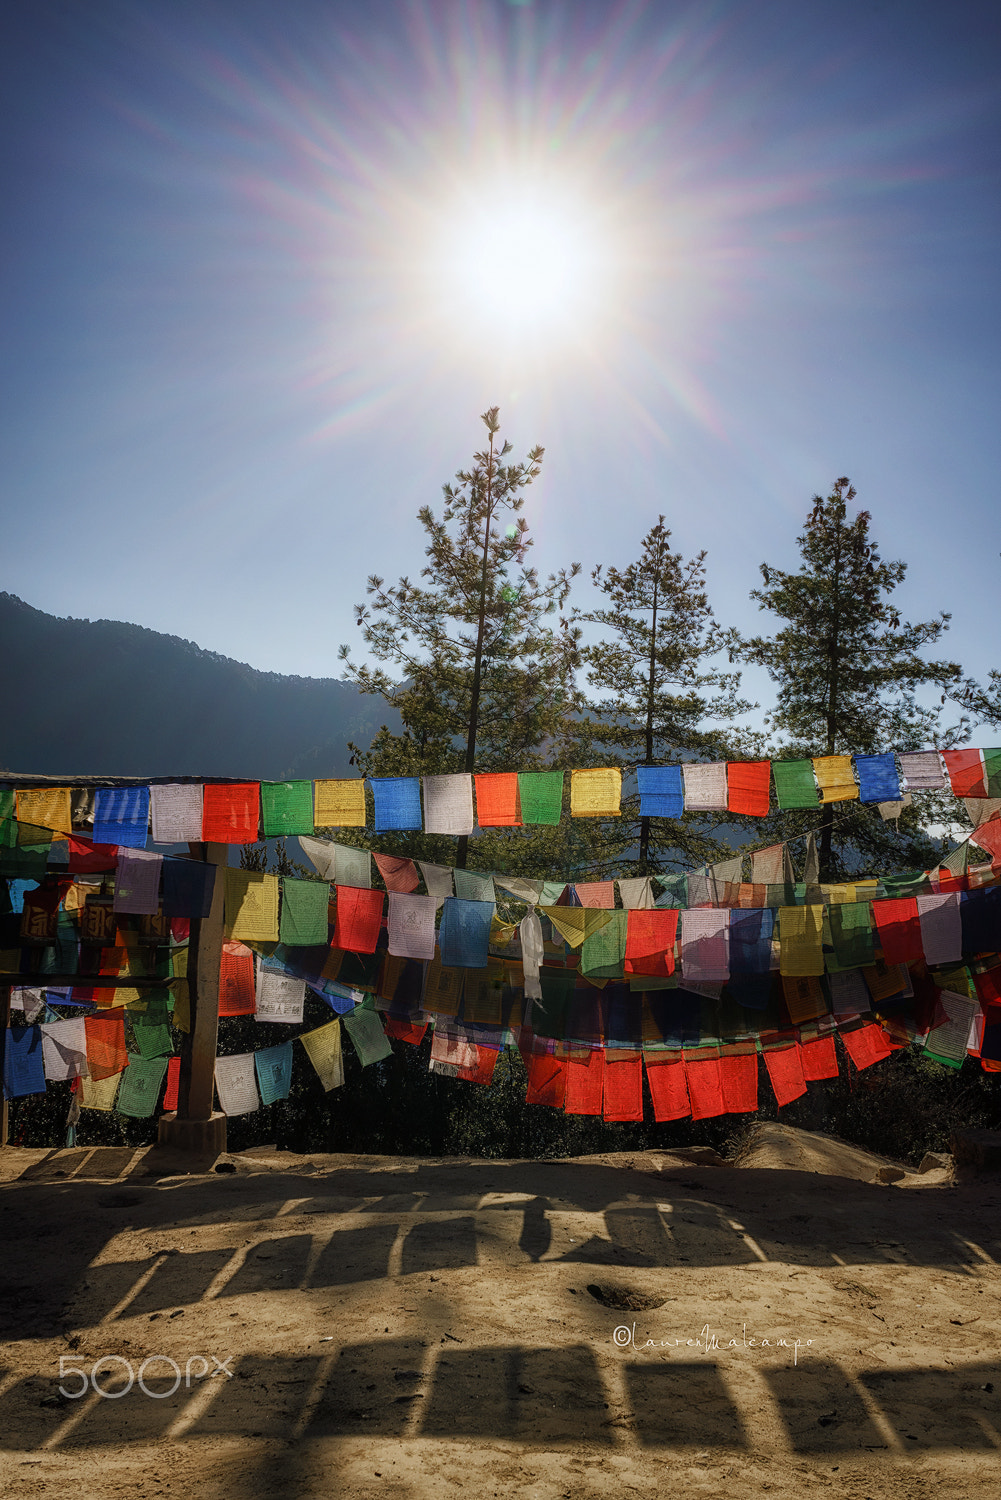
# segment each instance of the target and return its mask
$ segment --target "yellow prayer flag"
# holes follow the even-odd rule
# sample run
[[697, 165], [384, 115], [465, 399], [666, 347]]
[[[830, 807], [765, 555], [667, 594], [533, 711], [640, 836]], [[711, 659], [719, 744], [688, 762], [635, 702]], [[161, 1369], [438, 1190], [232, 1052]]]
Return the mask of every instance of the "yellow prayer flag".
[[824, 974], [824, 964], [822, 943], [824, 907], [820, 905], [786, 906], [779, 909], [780, 975], [789, 977], [818, 976]]
[[225, 872], [225, 920], [227, 937], [241, 941], [278, 942], [279, 880], [277, 876], [228, 867]]
[[16, 817], [18, 822], [68, 834], [72, 831], [71, 792], [68, 787], [16, 790]]
[[169, 986], [174, 997], [174, 1005], [172, 1013], [173, 1024], [178, 1031], [190, 1033], [190, 991], [188, 979], [174, 980]]
[[300, 1039], [319, 1077], [325, 1091], [329, 1091], [344, 1084], [340, 1020], [336, 1019], [314, 1031], [300, 1035]]
[[608, 924], [615, 913], [609, 909], [574, 907], [539, 907], [541, 912], [549, 918], [555, 928], [571, 948], [579, 947], [590, 936]]
[[429, 963], [426, 970], [424, 992], [422, 999], [422, 1009], [435, 1014], [455, 1017], [458, 1013], [463, 993], [464, 970], [442, 967], [437, 949], [435, 958]]
[[621, 784], [621, 771], [617, 768], [573, 770], [571, 774], [571, 817], [620, 816]]
[[367, 822], [364, 780], [360, 778], [318, 780], [314, 782], [314, 823], [317, 828], [333, 826], [348, 827], [364, 827]]
[[854, 778], [853, 763], [850, 755], [833, 755], [813, 758], [813, 767], [820, 790], [822, 804], [848, 800], [857, 800], [859, 796], [859, 788]]
[[814, 1020], [829, 1013], [819, 978], [812, 976], [791, 977], [783, 975], [782, 980], [784, 998], [791, 1022], [795, 1025]]
[[121, 1073], [97, 1080], [85, 1076], [81, 1078], [80, 1107], [108, 1112], [112, 1111], [121, 1077]]

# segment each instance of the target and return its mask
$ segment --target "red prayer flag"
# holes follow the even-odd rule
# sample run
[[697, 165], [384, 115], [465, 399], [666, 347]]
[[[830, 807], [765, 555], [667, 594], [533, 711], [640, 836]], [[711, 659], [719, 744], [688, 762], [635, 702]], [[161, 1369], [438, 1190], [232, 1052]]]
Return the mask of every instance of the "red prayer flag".
[[386, 854], [373, 851], [373, 857], [388, 891], [404, 894], [412, 893], [419, 886], [419, 878], [415, 864], [411, 859]]
[[841, 1039], [855, 1067], [860, 1070], [888, 1057], [893, 1050], [881, 1028], [874, 1024], [868, 1024], [859, 1029], [839, 1032]]
[[230, 941], [223, 944], [220, 965], [218, 1015], [223, 1016], [253, 1015], [256, 1007], [253, 951], [240, 942]]
[[106, 871], [117, 867], [118, 846], [110, 844], [95, 845], [91, 840], [81, 838], [71, 834], [67, 836], [68, 852], [68, 869], [70, 873], [89, 873]]
[[605, 1052], [602, 1114], [605, 1121], [643, 1121], [642, 1070], [642, 1052], [636, 1052], [630, 1055], [620, 1056], [613, 1052]]
[[684, 1055], [684, 1066], [693, 1119], [709, 1118], [727, 1113], [723, 1095], [719, 1058], [697, 1058]]
[[384, 1015], [384, 1027], [386, 1035], [413, 1045], [420, 1045], [427, 1029], [427, 1023], [417, 1024], [401, 1018], [390, 1015]]
[[566, 1081], [564, 1108], [568, 1114], [597, 1116], [601, 1114], [603, 1094], [605, 1053], [601, 1047], [590, 1050], [586, 1058], [570, 1058], [565, 1061]]
[[465, 1067], [458, 1064], [455, 1076], [464, 1080], [484, 1085], [491, 1083], [499, 1052], [497, 1048], [482, 1046], [473, 1046], [477, 1056], [477, 1062], [475, 1066]]
[[85, 1017], [85, 1029], [88, 1070], [90, 1077], [95, 1080], [107, 1078], [119, 1073], [128, 1065], [129, 1060], [125, 1042], [124, 1017], [123, 1010], [119, 1008], [103, 1014], [92, 1013]]
[[575, 884], [575, 891], [581, 906], [594, 909], [613, 909], [615, 904], [614, 887], [612, 880], [605, 882], [588, 882]]
[[521, 826], [518, 773], [506, 773], [480, 773], [475, 775], [477, 823], [481, 828], [500, 826]]
[[976, 829], [970, 837], [977, 846], [991, 855], [992, 864], [1001, 863], [1001, 817], [994, 817]]
[[981, 973], [975, 973], [973, 976], [976, 993], [981, 1003], [985, 1007], [1001, 999], [1001, 967], [996, 967]]
[[765, 816], [769, 812], [770, 800], [771, 761], [727, 763], [728, 792], [728, 810], [754, 816]]
[[178, 1106], [180, 1061], [180, 1056], [171, 1056], [168, 1061], [166, 1080], [166, 1086], [163, 1103], [163, 1111], [168, 1112], [176, 1111]]
[[804, 1080], [808, 1082], [839, 1077], [839, 1070], [837, 1056], [833, 1034], [800, 1043], [800, 1054]]
[[680, 1059], [676, 1061], [659, 1061], [661, 1054], [652, 1054], [645, 1057], [648, 1084], [653, 1104], [655, 1120], [659, 1122], [688, 1117], [691, 1112], [686, 1081], [684, 1062]]
[[260, 795], [260, 782], [227, 784], [205, 784], [203, 792], [202, 838], [206, 842], [229, 844], [243, 844], [256, 842], [258, 838]]
[[794, 1043], [788, 1047], [766, 1049], [763, 1055], [777, 1103], [780, 1107], [791, 1102], [806, 1093], [806, 1083], [798, 1044]]
[[674, 947], [677, 931], [679, 912], [675, 909], [655, 909], [651, 910], [632, 910], [628, 911], [624, 970], [626, 974], [668, 977], [674, 973]]
[[566, 1080], [565, 1069], [562, 1063], [550, 1053], [531, 1054], [525, 1059], [528, 1076], [528, 1086], [526, 1096], [526, 1103], [547, 1105], [552, 1107], [561, 1108], [564, 1102]]
[[905, 964], [912, 961], [922, 961], [924, 956], [916, 896], [872, 901], [871, 906], [883, 953], [884, 961], [888, 964]]
[[724, 1056], [720, 1061], [720, 1067], [724, 1102], [727, 1113], [754, 1112], [758, 1107], [758, 1068], [757, 1051], [742, 1055]]
[[332, 948], [361, 953], [375, 953], [382, 924], [385, 899], [384, 892], [373, 889], [337, 886], [336, 917]]
[[980, 749], [955, 749], [942, 751], [948, 772], [953, 793], [959, 797], [987, 797], [987, 792], [984, 782], [985, 768], [983, 754]]

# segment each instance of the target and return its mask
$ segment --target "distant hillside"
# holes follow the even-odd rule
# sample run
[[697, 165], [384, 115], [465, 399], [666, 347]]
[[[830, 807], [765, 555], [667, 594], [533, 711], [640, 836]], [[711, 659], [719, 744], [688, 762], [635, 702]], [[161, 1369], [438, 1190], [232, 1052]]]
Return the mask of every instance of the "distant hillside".
[[397, 730], [399, 721], [380, 698], [360, 694], [351, 684], [335, 679], [311, 679], [259, 671], [181, 639], [123, 622], [52, 617], [8, 593], [0, 593], [0, 769], [36, 774], [213, 775], [268, 779], [349, 774], [347, 741], [367, 746], [382, 722]]

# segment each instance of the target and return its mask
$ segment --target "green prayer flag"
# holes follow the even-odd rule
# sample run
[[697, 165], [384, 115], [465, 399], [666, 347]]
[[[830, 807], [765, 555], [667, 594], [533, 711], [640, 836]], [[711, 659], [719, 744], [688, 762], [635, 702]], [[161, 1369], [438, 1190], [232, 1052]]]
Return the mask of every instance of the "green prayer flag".
[[47, 845], [39, 847], [0, 847], [0, 878], [40, 881], [46, 869], [49, 851]]
[[326, 944], [328, 936], [328, 906], [330, 890], [328, 882], [292, 879], [285, 876], [282, 881], [282, 898], [280, 922], [280, 942], [292, 946], [317, 946]]
[[572, 970], [561, 970], [542, 966], [540, 972], [541, 1000], [534, 1001], [532, 1009], [532, 1027], [537, 1034], [552, 1039], [561, 1039], [565, 1038], [567, 1014], [576, 985], [576, 972]]
[[355, 1048], [362, 1066], [366, 1066], [392, 1054], [392, 1049], [389, 1041], [385, 1034], [380, 1016], [372, 1009], [358, 1007], [355, 1011], [343, 1016], [343, 1024], [348, 1033]]
[[309, 779], [275, 783], [261, 782], [261, 830], [264, 837], [305, 834], [312, 835], [314, 831], [313, 815], [313, 783]]
[[167, 1057], [145, 1058], [131, 1053], [128, 1066], [123, 1072], [115, 1106], [117, 1112], [135, 1118], [150, 1118], [156, 1107], [168, 1063]]
[[145, 1013], [134, 1012], [131, 1017], [133, 1031], [141, 1056], [146, 1060], [172, 1055], [173, 1047], [168, 1020], [167, 1000], [160, 995], [150, 995], [147, 1000]]
[[1001, 796], [1001, 748], [984, 749], [984, 756], [985, 768], [984, 772], [987, 792], [989, 797], [996, 797]]
[[0, 822], [14, 818], [14, 793], [13, 789], [7, 788], [0, 788]]
[[535, 824], [558, 825], [561, 817], [563, 796], [563, 771], [518, 773], [520, 805], [523, 824]]
[[888, 898], [904, 898], [928, 892], [931, 886], [931, 882], [927, 872], [913, 872], [896, 876], [880, 876], [880, 882]]
[[628, 911], [614, 910], [608, 923], [585, 939], [581, 949], [581, 971], [586, 975], [597, 978], [622, 978], [627, 930]]
[[772, 761], [772, 768], [779, 809], [814, 807], [818, 805], [818, 792], [811, 759]]
[[874, 959], [874, 946], [871, 922], [871, 902], [856, 902], [832, 906], [827, 910], [835, 962], [829, 965], [834, 972], [872, 965]]

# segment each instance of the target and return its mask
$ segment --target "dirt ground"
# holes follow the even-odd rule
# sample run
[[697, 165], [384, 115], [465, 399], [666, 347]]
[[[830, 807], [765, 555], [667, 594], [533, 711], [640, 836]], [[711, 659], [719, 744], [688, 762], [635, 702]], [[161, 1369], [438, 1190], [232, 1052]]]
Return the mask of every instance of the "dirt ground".
[[0, 1359], [0, 1482], [11, 1496], [292, 1497], [524, 1497], [822, 1495], [892, 1500], [1001, 1496], [1001, 1178], [953, 1182], [945, 1169], [878, 1183], [881, 1160], [822, 1136], [764, 1124], [740, 1164], [722, 1164], [709, 1149], [530, 1162], [292, 1155], [259, 1150], [192, 1167], [151, 1150], [0, 1151], [3, 1337]]

